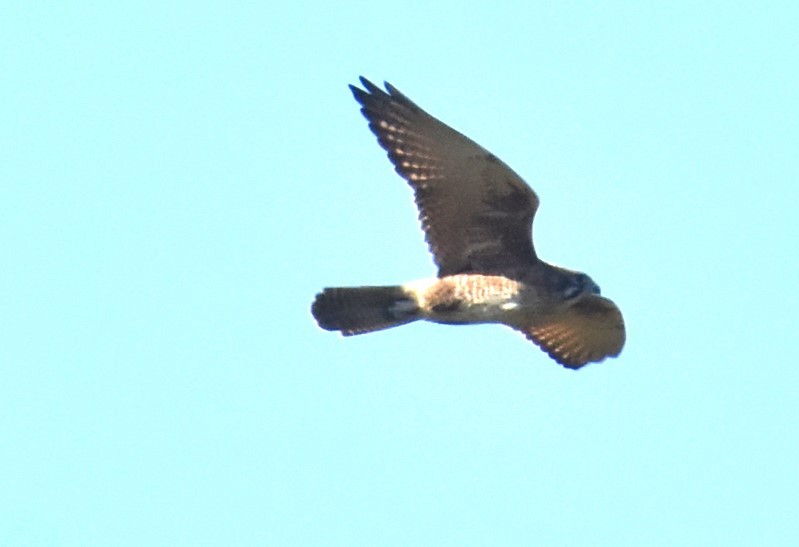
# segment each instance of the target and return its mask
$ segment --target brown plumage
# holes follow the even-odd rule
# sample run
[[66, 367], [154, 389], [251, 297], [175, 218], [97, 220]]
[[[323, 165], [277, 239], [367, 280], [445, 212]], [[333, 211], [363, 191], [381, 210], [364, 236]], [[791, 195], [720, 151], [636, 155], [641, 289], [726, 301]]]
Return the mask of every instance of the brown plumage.
[[532, 222], [540, 201], [533, 190], [501, 160], [463, 135], [426, 113], [387, 82], [385, 91], [361, 77], [363, 89], [349, 86], [365, 117], [398, 172], [413, 189], [422, 227], [439, 272], [437, 278], [416, 281], [399, 286], [377, 287], [329, 288], [318, 294], [311, 310], [321, 328], [353, 335], [389, 328], [422, 319], [446, 324], [501, 323], [520, 331], [560, 364], [572, 369], [619, 354], [626, 338], [622, 316], [613, 302], [599, 295], [599, 288], [587, 275], [548, 264], [537, 257], [532, 241]]

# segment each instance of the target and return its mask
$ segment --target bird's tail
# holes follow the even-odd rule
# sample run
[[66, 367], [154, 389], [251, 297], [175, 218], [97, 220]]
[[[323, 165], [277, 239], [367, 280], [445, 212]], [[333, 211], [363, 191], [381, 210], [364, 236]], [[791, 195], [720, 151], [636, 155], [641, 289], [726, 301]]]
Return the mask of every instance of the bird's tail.
[[400, 286], [369, 286], [365, 287], [339, 288], [327, 288], [317, 295], [311, 309], [313, 315], [320, 327], [326, 330], [339, 331], [346, 336], [366, 333], [398, 326], [420, 319], [418, 307], [414, 298]]

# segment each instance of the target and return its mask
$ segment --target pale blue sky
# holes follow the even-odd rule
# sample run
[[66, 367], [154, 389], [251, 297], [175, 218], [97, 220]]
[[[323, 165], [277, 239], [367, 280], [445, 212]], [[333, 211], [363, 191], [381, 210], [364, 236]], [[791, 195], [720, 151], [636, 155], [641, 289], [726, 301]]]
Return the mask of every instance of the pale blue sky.
[[[799, 204], [799, 10], [794, 3], [460, 2], [290, 4], [258, 2], [7, 3], [0, 21], [0, 303], [0, 545], [787, 545], [799, 542], [799, 426], [797, 337]], [[629, 340], [621, 357], [574, 372], [562, 369], [517, 333], [495, 326], [453, 328], [422, 323], [349, 340], [317, 329], [308, 311], [315, 292], [325, 286], [401, 282], [434, 274], [408, 189], [379, 149], [346, 86], [362, 74], [377, 82], [390, 81], [424, 108], [493, 151], [527, 180], [541, 196], [535, 242], [544, 259], [588, 272], [625, 313]]]

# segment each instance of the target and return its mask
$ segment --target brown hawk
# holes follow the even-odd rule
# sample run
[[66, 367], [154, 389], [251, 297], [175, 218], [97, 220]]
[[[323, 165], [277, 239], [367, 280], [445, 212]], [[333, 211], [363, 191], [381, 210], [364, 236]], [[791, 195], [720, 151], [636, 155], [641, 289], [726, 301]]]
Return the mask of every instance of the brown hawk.
[[346, 336], [366, 333], [421, 320], [447, 324], [501, 323], [521, 332], [555, 360], [572, 370], [619, 354], [626, 340], [622, 315], [614, 303], [600, 295], [600, 289], [588, 275], [549, 264], [538, 258], [532, 242], [532, 222], [540, 201], [535, 193], [516, 173], [490, 152], [422, 110], [393, 86], [385, 82], [386, 92], [361, 76], [362, 89], [349, 86], [378, 141], [386, 151], [398, 174], [412, 186], [423, 230], [438, 269], [438, 276], [397, 286], [375, 286], [344, 288], [327, 288], [316, 296], [311, 312], [322, 329], [339, 331]]

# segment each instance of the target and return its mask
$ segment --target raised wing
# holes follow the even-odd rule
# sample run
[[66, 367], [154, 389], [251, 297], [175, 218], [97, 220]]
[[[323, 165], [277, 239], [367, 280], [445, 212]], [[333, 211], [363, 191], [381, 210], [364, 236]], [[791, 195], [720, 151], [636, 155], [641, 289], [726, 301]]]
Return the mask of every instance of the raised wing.
[[557, 314], [534, 319], [530, 324], [513, 327], [521, 331], [551, 357], [567, 368], [577, 369], [591, 362], [597, 362], [609, 357], [615, 357], [620, 353], [625, 342], [625, 330], [623, 318], [620, 311], [611, 300], [597, 295], [590, 294], [582, 297]]
[[463, 273], [499, 273], [528, 265], [536, 260], [532, 239], [532, 223], [539, 201], [535, 193], [523, 180], [498, 158], [471, 140], [428, 114], [388, 83], [385, 92], [366, 79], [360, 78], [365, 91], [354, 86], [350, 88], [379, 143], [386, 151], [396, 170], [413, 188], [423, 230], [441, 276]]

